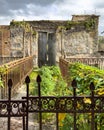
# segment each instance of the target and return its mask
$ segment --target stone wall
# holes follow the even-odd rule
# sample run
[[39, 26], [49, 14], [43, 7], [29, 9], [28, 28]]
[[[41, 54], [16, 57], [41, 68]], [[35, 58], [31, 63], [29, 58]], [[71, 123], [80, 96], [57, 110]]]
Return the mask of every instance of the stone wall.
[[[63, 28], [58, 28], [56, 34], [56, 42], [57, 56], [57, 60], [58, 62], [59, 57], [64, 55], [69, 57], [69, 56], [73, 57], [71, 56], [80, 57], [78, 56], [83, 57], [87, 56], [87, 57], [91, 56], [96, 53], [98, 52], [98, 21], [98, 16], [94, 16], [86, 15], [82, 16], [80, 15], [76, 15], [78, 16], [73, 16], [71, 23], [69, 20], [69, 25], [66, 26], [68, 28], [62, 27]], [[88, 21], [85, 20], [89, 19], [88, 20]]]
[[88, 33], [85, 31], [76, 32], [70, 33], [67, 31], [63, 34], [63, 41], [62, 45], [63, 43], [63, 48], [65, 55], [68, 55], [69, 56], [82, 54], [85, 55], [89, 54], [89, 55], [93, 53], [96, 49], [94, 45], [94, 41], [93, 37], [90, 36], [90, 33]]
[[104, 36], [99, 36], [99, 39], [98, 50], [101, 55], [104, 56]]
[[34, 34], [34, 36], [31, 32], [27, 32], [23, 27], [19, 26], [11, 26], [10, 30], [11, 32], [11, 56], [14, 57], [18, 57], [16, 56], [21, 57], [26, 57], [32, 55], [30, 56], [34, 55], [37, 56], [37, 34]]
[[9, 26], [4, 25], [6, 26], [2, 25], [0, 27], [0, 56], [3, 57], [9, 57], [10, 55], [10, 31]]
[[[38, 65], [40, 61], [42, 65], [43, 64], [55, 64], [56, 61], [59, 62], [59, 57], [64, 55], [73, 56], [84, 56], [88, 56], [93, 54], [97, 52], [98, 50], [98, 28], [99, 16], [93, 15], [73, 15], [72, 20], [60, 21], [51, 20], [31, 21], [12, 21], [10, 24], [10, 30], [6, 31], [3, 35], [4, 30], [0, 32], [0, 49], [1, 49], [0, 53], [2, 53], [5, 55], [9, 55], [13, 57], [24, 57], [32, 55], [35, 55], [36, 60], [38, 57]], [[46, 34], [45, 38], [42, 38], [45, 33], [47, 33]], [[8, 44], [9, 42], [8, 41], [10, 40], [10, 44]], [[5, 51], [8, 49], [10, 51]], [[27, 31], [26, 27], [27, 28], [29, 29]], [[9, 37], [8, 33], [9, 34], [11, 35]], [[34, 34], [32, 33], [35, 32]], [[3, 43], [1, 42], [4, 41]]]

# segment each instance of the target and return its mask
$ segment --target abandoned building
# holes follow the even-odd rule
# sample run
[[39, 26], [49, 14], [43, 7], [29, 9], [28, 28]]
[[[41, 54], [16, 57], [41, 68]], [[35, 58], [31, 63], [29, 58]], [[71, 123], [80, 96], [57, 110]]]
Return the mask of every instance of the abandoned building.
[[35, 62], [37, 62], [39, 66], [46, 65], [44, 64], [51, 65], [58, 63], [59, 59], [60, 56], [71, 57], [88, 57], [95, 56], [96, 53], [97, 55], [98, 49], [98, 32], [99, 16], [95, 15], [72, 15], [72, 20], [68, 20], [62, 21], [63, 20], [58, 21], [52, 20], [30, 21], [17, 21], [13, 20], [10, 22], [10, 26], [0, 26], [0, 57], [21, 57], [34, 56]]

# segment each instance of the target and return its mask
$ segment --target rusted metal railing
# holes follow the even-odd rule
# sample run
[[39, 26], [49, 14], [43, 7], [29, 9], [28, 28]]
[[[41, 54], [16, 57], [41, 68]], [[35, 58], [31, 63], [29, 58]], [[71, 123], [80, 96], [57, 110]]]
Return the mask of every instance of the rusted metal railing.
[[70, 63], [79, 62], [79, 63], [83, 63], [87, 65], [98, 67], [100, 69], [104, 69], [104, 58], [94, 58], [96, 57], [88, 58], [67, 58], [65, 59], [60, 57], [59, 62], [60, 69], [63, 77], [66, 78], [67, 78], [69, 68], [68, 70], [68, 68], [70, 65]]
[[16, 60], [23, 58], [24, 57], [0, 57], [0, 65], [10, 62]]
[[13, 83], [12, 91], [12, 95], [15, 94], [13, 93], [17, 91], [16, 90], [23, 82], [26, 76], [27, 75], [32, 71], [33, 67], [33, 57], [28, 57], [24, 58], [10, 62], [4, 65], [7, 66], [7, 70], [6, 74], [1, 74], [4, 82], [4, 88], [1, 88], [1, 94], [2, 92], [1, 98], [3, 98], [7, 97], [7, 93], [8, 93], [7, 89], [7, 85], [8, 79], [12, 79]]
[[78, 58], [70, 58], [72, 57], [64, 59], [70, 63], [71, 61], [72, 63], [75, 62], [83, 63], [88, 65], [98, 67], [100, 69], [104, 69], [104, 57], [100, 58], [102, 57], [86, 57], [82, 58], [84, 57], [80, 58], [76, 57]]
[[[39, 130], [41, 130], [43, 129], [42, 124], [42, 113], [56, 113], [56, 130], [58, 130], [60, 129], [59, 125], [58, 114], [61, 113], [71, 113], [72, 116], [73, 114], [73, 130], [77, 130], [78, 129], [77, 122], [77, 114], [82, 114], [90, 113], [91, 121], [90, 123], [89, 121], [89, 125], [91, 125], [91, 130], [97, 130], [97, 128], [95, 125], [96, 115], [95, 117], [96, 112], [98, 114], [104, 113], [104, 95], [100, 96], [94, 94], [95, 87], [93, 83], [90, 84], [89, 89], [91, 92], [91, 94], [90, 95], [78, 96], [76, 91], [77, 87], [77, 82], [74, 80], [72, 81], [73, 95], [69, 96], [62, 96], [58, 97], [52, 96], [42, 96], [41, 93], [41, 77], [39, 76], [37, 77], [38, 91], [38, 96], [29, 96], [29, 86], [30, 80], [28, 76], [27, 76], [25, 80], [27, 91], [26, 97], [22, 97], [22, 99], [16, 100], [12, 100], [11, 97], [12, 81], [13, 80], [9, 79], [8, 84], [8, 91], [9, 91], [7, 100], [0, 100], [0, 117], [7, 117], [8, 119], [8, 121], [7, 126], [8, 124], [7, 130], [10, 130], [11, 120], [12, 117], [22, 117], [23, 129], [24, 130], [29, 130], [28, 119], [29, 118], [28, 114], [31, 113], [39, 113]], [[90, 103], [86, 103], [84, 100], [85, 98], [90, 100], [92, 102]], [[15, 108], [15, 112], [14, 110]], [[78, 107], [79, 106], [81, 107]]]

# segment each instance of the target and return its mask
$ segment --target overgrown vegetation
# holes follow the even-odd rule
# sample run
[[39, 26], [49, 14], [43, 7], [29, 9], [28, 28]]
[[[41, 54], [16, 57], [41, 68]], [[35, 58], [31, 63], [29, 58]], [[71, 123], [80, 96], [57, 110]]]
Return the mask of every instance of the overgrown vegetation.
[[[69, 75], [68, 79], [70, 82], [74, 79], [78, 80], [77, 81], [77, 95], [90, 95], [90, 90], [89, 86], [91, 82], [94, 82], [95, 86], [95, 94], [100, 95], [104, 95], [104, 70], [100, 70], [96, 67], [92, 67], [81, 63], [73, 63], [69, 65]], [[33, 81], [34, 77], [36, 78], [37, 74], [40, 74], [42, 79], [41, 88], [41, 94], [45, 96], [48, 95], [48, 96], [53, 95], [55, 96], [72, 95], [72, 88], [71, 86], [67, 86], [66, 82], [63, 79], [61, 75], [59, 67], [55, 66], [43, 66], [43, 67], [32, 72], [30, 76]], [[60, 130], [69, 130], [73, 129], [73, 114], [59, 113], [58, 117], [59, 121]], [[89, 130], [91, 126], [91, 118], [90, 113], [86, 114], [77, 114], [77, 126], [79, 130]], [[104, 123], [102, 119], [104, 118], [104, 114], [96, 114], [95, 117], [96, 115], [95, 124], [97, 121], [98, 127], [97, 125], [97, 130], [103, 130], [104, 126]], [[51, 121], [51, 123], [54, 118], [53, 119], [53, 114], [49, 114], [45, 113], [43, 115], [43, 122]], [[37, 86], [36, 82], [33, 82], [33, 84], [31, 84], [32, 88], [31, 90], [31, 94], [36, 95]], [[89, 104], [92, 102], [88, 99], [84, 99], [84, 102], [88, 104]]]
[[8, 72], [8, 66], [4, 65], [5, 66], [0, 66], [0, 87], [4, 87], [4, 82], [2, 78], [3, 75], [6, 74], [7, 70]]
[[93, 18], [88, 18], [87, 20], [83, 21], [68, 21], [66, 25], [64, 26], [60, 26], [57, 28], [61, 31], [62, 30], [70, 30], [70, 29], [78, 27], [77, 28], [83, 27], [88, 31], [90, 31], [94, 29], [96, 25], [96, 20]]
[[[70, 93], [69, 88], [68, 90], [67, 84], [63, 79], [61, 75], [60, 70], [58, 66], [43, 66], [43, 67], [39, 69], [39, 67], [37, 70], [33, 70], [33, 71], [30, 76], [30, 77], [32, 81], [33, 82], [29, 85], [31, 86], [30, 89], [30, 94], [35, 95], [37, 95], [37, 91], [38, 87], [36, 81], [34, 83], [34, 78], [35, 80], [38, 74], [40, 75], [42, 79], [41, 86], [41, 95], [44, 96], [56, 96], [69, 95]], [[45, 122], [52, 122], [54, 118], [54, 114], [52, 113], [44, 113], [42, 114], [43, 122], [47, 123]]]
[[[77, 95], [90, 95], [91, 92], [89, 86], [91, 82], [93, 82], [95, 86], [95, 94], [101, 96], [99, 95], [104, 95], [104, 70], [100, 70], [96, 67], [92, 67], [87, 65], [85, 65], [81, 63], [73, 63], [69, 65], [69, 76], [68, 80], [71, 82], [74, 79], [76, 79], [77, 83]], [[77, 114], [77, 126], [79, 130], [87, 130], [91, 129], [91, 118], [90, 113], [86, 114]], [[73, 127], [73, 116], [70, 114], [66, 114], [65, 118], [64, 119], [63, 121], [62, 119], [62, 124], [63, 124], [61, 128], [61, 130], [71, 130]], [[101, 120], [104, 119], [104, 115], [102, 114], [97, 114], [96, 113], [95, 118], [96, 116], [95, 123], [97, 123], [97, 130], [103, 130], [104, 128], [104, 122]], [[91, 102], [90, 99], [86, 99], [85, 97], [84, 102], [88, 104], [92, 103]], [[70, 90], [72, 90], [72, 87], [70, 87]]]
[[95, 86], [95, 94], [101, 95], [104, 94], [104, 70], [101, 70], [96, 67], [94, 67], [82, 64], [83, 63], [72, 63], [71, 65], [70, 63], [69, 70], [69, 75], [70, 75], [69, 79], [70, 83], [74, 77], [75, 78], [77, 82], [77, 93], [80, 95], [89, 95], [90, 93], [89, 86], [91, 82], [93, 82]]
[[[44, 96], [48, 95], [48, 96], [52, 95], [53, 96], [58, 96], [65, 95], [69, 94], [68, 87], [67, 89], [67, 84], [63, 79], [61, 75], [61, 73], [59, 67], [55, 66], [43, 66], [43, 67], [37, 70], [38, 71], [33, 71], [30, 76], [30, 77], [33, 81], [33, 77], [36, 77], [37, 73], [38, 74], [40, 75], [42, 79], [41, 86], [41, 95]], [[34, 86], [33, 91], [31, 88], [31, 94], [34, 94], [34, 91], [37, 91], [37, 86], [36, 82], [33, 84], [31, 84], [32, 87], [32, 85]]]
[[10, 24], [11, 27], [20, 27], [24, 29], [26, 33], [27, 32], [28, 32], [32, 34], [32, 35], [36, 35], [36, 31], [32, 29], [30, 24], [28, 22], [22, 21], [12, 21]]

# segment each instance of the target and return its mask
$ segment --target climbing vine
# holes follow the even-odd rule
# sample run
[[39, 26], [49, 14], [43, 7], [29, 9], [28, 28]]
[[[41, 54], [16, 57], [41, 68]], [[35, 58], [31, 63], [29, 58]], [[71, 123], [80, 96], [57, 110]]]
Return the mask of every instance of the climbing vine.
[[84, 22], [84, 25], [87, 31], [88, 30], [89, 31], [95, 28], [96, 23], [95, 19], [91, 19], [91, 18], [87, 20]]
[[36, 31], [32, 29], [31, 30], [31, 26], [28, 22], [24, 21], [12, 21], [10, 24], [11, 27], [20, 27], [26, 30], [25, 31], [25, 32], [29, 32], [33, 35], [36, 35]]
[[84, 21], [69, 21], [65, 24], [67, 25], [61, 26], [58, 27], [59, 32], [61, 32], [61, 30], [69, 30], [73, 28], [76, 28], [76, 26], [80, 28], [82, 26], [88, 31], [90, 31], [94, 29], [96, 24], [96, 20], [94, 18], [90, 18]]
[[2, 65], [4, 66], [0, 66], [0, 87], [4, 87], [4, 82], [2, 78], [3, 75], [7, 73], [8, 69], [8, 66], [6, 65]]

